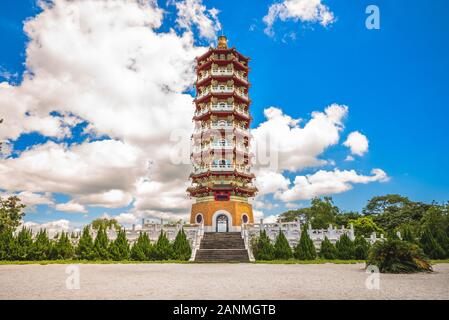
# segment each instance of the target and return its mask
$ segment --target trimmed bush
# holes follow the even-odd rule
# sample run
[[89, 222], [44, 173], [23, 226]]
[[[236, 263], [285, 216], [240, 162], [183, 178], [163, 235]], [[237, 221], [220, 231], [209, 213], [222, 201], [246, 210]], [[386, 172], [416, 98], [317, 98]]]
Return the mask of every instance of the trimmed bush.
[[281, 260], [287, 260], [291, 258], [292, 258], [293, 254], [292, 255], [292, 250], [288, 242], [288, 241], [282, 231], [283, 230], [280, 230], [274, 246], [275, 258]]
[[32, 234], [30, 230], [23, 227], [19, 232], [12, 242], [11, 251], [11, 260], [32, 260], [32, 253], [33, 245]]
[[35, 240], [33, 244], [32, 253], [32, 259], [35, 260], [46, 260], [50, 258], [50, 256], [52, 244], [50, 240], [46, 231], [47, 230], [40, 230], [36, 236]]
[[110, 258], [109, 245], [109, 240], [106, 231], [104, 227], [100, 226], [96, 237], [94, 243], [94, 251], [95, 259], [100, 260], [109, 260]]
[[116, 238], [110, 245], [110, 254], [112, 259], [116, 261], [127, 260], [129, 259], [130, 255], [130, 250], [128, 241], [126, 237], [125, 229], [121, 229], [118, 233]]
[[192, 252], [190, 244], [185, 233], [183, 229], [181, 229], [178, 233], [174, 241], [173, 245], [174, 259], [186, 261], [190, 259]]
[[301, 260], [312, 260], [316, 259], [317, 253], [316, 255], [316, 250], [313, 242], [310, 238], [308, 234], [307, 229], [308, 228], [304, 227], [301, 233], [301, 236], [299, 241], [296, 247], [295, 246], [294, 254], [295, 258]]
[[376, 242], [370, 250], [368, 259], [366, 263], [368, 265], [374, 265], [378, 267], [380, 272], [385, 273], [408, 273], [428, 271], [432, 271], [431, 265], [425, 256], [422, 250], [418, 246], [402, 240], [388, 240]]
[[321, 258], [326, 259], [336, 259], [337, 255], [337, 251], [335, 245], [334, 246], [326, 236], [325, 239], [322, 241], [320, 250], [319, 254]]
[[76, 248], [76, 254], [79, 259], [88, 260], [94, 260], [96, 255], [94, 248], [94, 244], [93, 239], [90, 233], [90, 228], [87, 226], [83, 228], [83, 231], [78, 243], [78, 245]]
[[427, 227], [423, 232], [420, 239], [420, 245], [424, 252], [429, 258], [434, 259], [443, 259], [446, 255], [444, 250], [434, 237], [430, 229], [430, 228]]
[[368, 258], [368, 254], [370, 246], [363, 236], [357, 236], [354, 242], [354, 246], [355, 248], [354, 253], [355, 259], [361, 260], [365, 260]]
[[343, 234], [336, 243], [337, 254], [337, 258], [343, 260], [350, 260], [355, 259], [355, 249], [354, 244], [351, 240], [348, 235], [344, 234]]
[[58, 239], [56, 243], [54, 243], [51, 249], [50, 253], [50, 257], [57, 260], [61, 259], [69, 259], [73, 258], [74, 254], [74, 249], [69, 237], [67, 233], [63, 232], [62, 232]]
[[152, 259], [153, 255], [153, 247], [149, 239], [148, 234], [144, 232], [143, 234], [141, 231], [139, 237], [132, 247], [131, 252], [131, 259], [138, 261], [147, 261]]
[[174, 255], [173, 250], [173, 248], [166, 235], [165, 232], [161, 231], [161, 233], [154, 247], [154, 256], [155, 260], [168, 260], [172, 259]]
[[14, 237], [11, 229], [9, 228], [4, 228], [0, 233], [0, 260], [9, 260], [13, 259], [12, 256], [12, 250], [14, 239]]
[[273, 260], [275, 257], [274, 251], [274, 247], [269, 238], [267, 235], [265, 230], [261, 230], [260, 233], [259, 238], [257, 238], [253, 241], [252, 246], [253, 253], [256, 260]]

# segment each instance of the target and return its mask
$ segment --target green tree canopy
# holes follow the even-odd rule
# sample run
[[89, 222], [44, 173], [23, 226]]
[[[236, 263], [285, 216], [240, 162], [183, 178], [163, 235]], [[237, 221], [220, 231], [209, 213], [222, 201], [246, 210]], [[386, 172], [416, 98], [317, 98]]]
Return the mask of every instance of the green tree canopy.
[[106, 230], [109, 229], [114, 229], [118, 232], [122, 227], [118, 222], [116, 219], [110, 218], [100, 218], [93, 220], [91, 223], [92, 229], [97, 230], [99, 230], [101, 227]]
[[5, 199], [0, 196], [0, 232], [7, 228], [11, 228], [14, 231], [19, 226], [22, 219], [25, 214], [24, 214], [23, 210], [25, 206], [17, 196], [11, 196]]
[[349, 224], [353, 223], [354, 230], [356, 235], [360, 235], [362, 236], [369, 237], [375, 231], [378, 235], [386, 232], [378, 226], [373, 220], [374, 219], [370, 216], [366, 216], [364, 217], [360, 217], [354, 220], [349, 220]]

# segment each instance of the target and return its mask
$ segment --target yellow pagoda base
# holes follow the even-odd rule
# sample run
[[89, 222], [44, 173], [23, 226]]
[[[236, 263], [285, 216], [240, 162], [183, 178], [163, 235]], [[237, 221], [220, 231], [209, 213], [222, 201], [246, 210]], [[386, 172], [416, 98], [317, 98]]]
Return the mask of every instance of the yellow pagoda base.
[[236, 232], [241, 230], [242, 223], [254, 223], [252, 205], [246, 202], [233, 200], [232, 199], [228, 201], [206, 201], [194, 203], [192, 207], [190, 222], [193, 224], [198, 223], [204, 223], [204, 228], [206, 232]]

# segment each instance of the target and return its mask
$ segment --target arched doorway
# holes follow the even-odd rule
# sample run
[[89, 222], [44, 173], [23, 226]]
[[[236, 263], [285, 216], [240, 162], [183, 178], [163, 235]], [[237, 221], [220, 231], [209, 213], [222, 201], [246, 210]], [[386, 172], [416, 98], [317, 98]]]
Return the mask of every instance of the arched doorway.
[[221, 214], [217, 216], [216, 221], [216, 232], [229, 232], [229, 221], [228, 217], [224, 214]]

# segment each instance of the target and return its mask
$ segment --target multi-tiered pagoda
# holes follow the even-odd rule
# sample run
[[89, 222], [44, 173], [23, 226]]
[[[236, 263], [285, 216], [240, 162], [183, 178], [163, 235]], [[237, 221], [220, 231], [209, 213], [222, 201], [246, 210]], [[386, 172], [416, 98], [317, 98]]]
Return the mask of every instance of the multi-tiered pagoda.
[[192, 205], [191, 223], [204, 223], [205, 230], [210, 232], [229, 231], [239, 231], [242, 223], [253, 223], [252, 205], [248, 203], [248, 198], [254, 197], [257, 190], [252, 183], [254, 176], [250, 171], [251, 157], [249, 145], [250, 141], [250, 134], [249, 130], [251, 119], [249, 108], [251, 101], [248, 96], [248, 90], [250, 85], [248, 81], [248, 66], [249, 58], [242, 55], [234, 48], [228, 48], [226, 36], [219, 36], [217, 48], [211, 48], [203, 55], [197, 58], [197, 72], [195, 108], [194, 118], [195, 128], [192, 137], [192, 158], [193, 170], [191, 174], [192, 186], [188, 188], [190, 196], [196, 198], [196, 202]]

